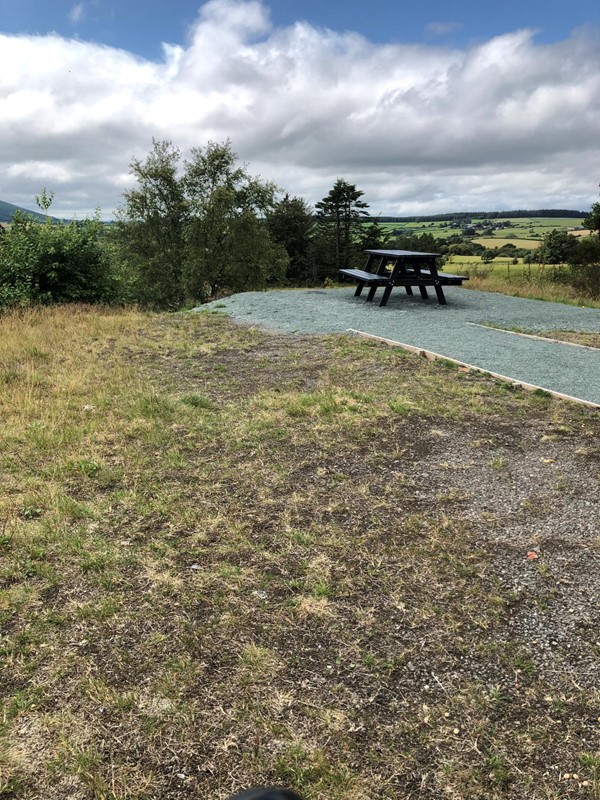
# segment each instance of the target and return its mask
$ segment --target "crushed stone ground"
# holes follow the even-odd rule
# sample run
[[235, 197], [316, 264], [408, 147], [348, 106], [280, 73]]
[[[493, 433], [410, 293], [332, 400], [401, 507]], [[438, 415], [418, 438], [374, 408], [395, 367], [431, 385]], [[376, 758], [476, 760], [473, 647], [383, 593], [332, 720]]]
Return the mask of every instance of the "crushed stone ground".
[[[451, 287], [446, 289], [447, 305], [439, 305], [435, 299], [424, 301], [417, 295], [410, 297], [396, 290], [385, 308], [355, 296], [353, 287], [328, 289], [284, 290], [241, 293], [206, 305], [199, 308], [223, 311], [239, 321], [276, 331], [294, 334], [320, 334], [357, 330], [435, 352], [511, 378], [595, 403], [600, 403], [600, 351], [551, 341], [544, 341], [508, 334], [504, 331], [516, 328], [539, 332], [561, 330], [596, 333], [600, 331], [600, 310]], [[490, 325], [506, 330], [494, 330], [480, 325]]]

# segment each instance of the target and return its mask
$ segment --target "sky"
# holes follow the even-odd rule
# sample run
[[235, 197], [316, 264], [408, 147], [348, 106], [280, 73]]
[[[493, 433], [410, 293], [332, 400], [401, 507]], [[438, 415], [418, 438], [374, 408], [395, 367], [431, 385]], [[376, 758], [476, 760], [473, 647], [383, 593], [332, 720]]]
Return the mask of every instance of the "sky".
[[107, 220], [122, 203], [123, 192], [134, 185], [129, 166], [133, 158], [144, 159], [154, 140], [170, 140], [187, 156], [191, 148], [228, 140], [251, 174], [273, 181], [284, 191], [313, 204], [326, 195], [338, 176], [358, 186], [374, 214], [406, 216], [454, 211], [559, 208], [586, 210], [597, 200], [600, 177], [600, 1], [585, 0], [570, 4], [553, 0], [508, 0], [492, 3], [470, 0], [407, 2], [400, 0], [213, 0], [203, 3], [186, 0], [82, 0], [78, 1], [0, 0], [0, 199], [32, 209], [43, 186], [55, 195], [52, 214], [82, 218], [98, 209]]

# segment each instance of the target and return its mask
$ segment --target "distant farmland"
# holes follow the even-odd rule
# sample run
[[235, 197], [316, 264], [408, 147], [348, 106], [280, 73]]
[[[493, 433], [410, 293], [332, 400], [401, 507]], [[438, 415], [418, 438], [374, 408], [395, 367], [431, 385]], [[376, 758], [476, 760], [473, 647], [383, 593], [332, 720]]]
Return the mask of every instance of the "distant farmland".
[[473, 242], [477, 243], [487, 248], [499, 248], [507, 244], [512, 244], [519, 248], [536, 249], [540, 243], [540, 239], [514, 238], [502, 238], [491, 236], [493, 237], [473, 238]]
[[[518, 247], [535, 249], [544, 235], [552, 230], [567, 230], [581, 227], [583, 219], [575, 217], [533, 217], [486, 219], [474, 217], [468, 221], [438, 220], [431, 222], [384, 222], [379, 224], [389, 232], [397, 231], [403, 234], [420, 235], [427, 232], [436, 238], [444, 239], [451, 236], [460, 235], [467, 237], [487, 247], [500, 247], [504, 244], [511, 243]], [[581, 231], [573, 231], [578, 235], [583, 235]]]

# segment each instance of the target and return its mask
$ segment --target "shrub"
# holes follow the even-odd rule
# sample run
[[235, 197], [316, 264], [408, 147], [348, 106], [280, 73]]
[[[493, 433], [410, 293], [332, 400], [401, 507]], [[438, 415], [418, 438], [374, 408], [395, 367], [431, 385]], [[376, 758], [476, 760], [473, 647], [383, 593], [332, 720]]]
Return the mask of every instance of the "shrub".
[[570, 259], [573, 285], [595, 298], [600, 297], [600, 235], [592, 235], [580, 239], [577, 249]]
[[103, 242], [103, 225], [98, 218], [77, 222], [64, 223], [47, 217], [45, 221], [40, 223], [35, 218], [17, 212], [10, 228], [0, 239], [0, 307], [41, 303], [57, 303], [80, 302], [92, 303], [113, 301], [118, 293], [110, 252]]

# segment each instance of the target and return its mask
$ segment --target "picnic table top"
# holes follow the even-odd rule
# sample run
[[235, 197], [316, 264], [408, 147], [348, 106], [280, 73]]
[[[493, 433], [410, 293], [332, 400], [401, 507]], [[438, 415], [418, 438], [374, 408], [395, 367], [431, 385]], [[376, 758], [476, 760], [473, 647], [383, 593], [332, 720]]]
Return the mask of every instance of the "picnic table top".
[[386, 250], [368, 249], [363, 252], [374, 255], [388, 256], [391, 258], [421, 258], [425, 256], [432, 257], [438, 257], [442, 254], [436, 253], [429, 253], [401, 250]]

